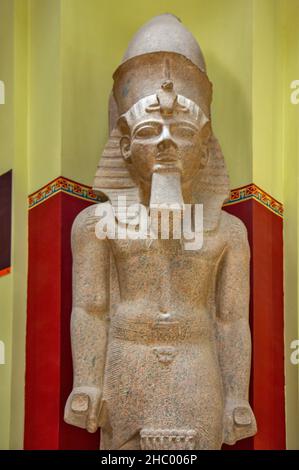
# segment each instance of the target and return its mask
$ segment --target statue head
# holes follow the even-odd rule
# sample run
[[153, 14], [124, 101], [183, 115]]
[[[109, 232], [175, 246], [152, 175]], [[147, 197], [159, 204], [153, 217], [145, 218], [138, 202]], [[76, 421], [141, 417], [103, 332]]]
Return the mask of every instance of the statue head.
[[150, 185], [154, 172], [175, 172], [180, 174], [182, 184], [190, 184], [197, 176], [199, 171], [206, 166], [208, 156], [207, 145], [211, 132], [209, 124], [209, 120], [197, 104], [185, 97], [176, 93], [173, 81], [166, 78], [162, 83], [160, 89], [154, 94], [141, 99], [118, 119], [118, 126], [122, 136], [120, 142], [121, 153], [135, 177], [144, 184]]
[[[170, 192], [165, 186], [164, 194], [170, 193], [182, 196], [180, 202], [205, 202], [206, 213], [213, 213], [215, 221], [209, 225], [214, 226], [219, 214], [223, 201], [228, 195], [228, 179], [220, 147], [211, 130], [210, 106], [212, 100], [212, 85], [207, 76], [204, 58], [197, 41], [175, 16], [168, 14], [157, 16], [142, 27], [131, 40], [121, 64], [114, 73], [113, 92], [110, 99], [110, 137], [100, 161], [96, 175], [94, 189], [107, 196], [113, 204], [119, 194], [125, 194], [130, 203], [142, 200], [143, 203], [158, 199], [152, 193], [162, 181], [178, 188]], [[168, 177], [163, 179], [161, 175], [167, 173]], [[147, 201], [142, 197], [147, 192]]]

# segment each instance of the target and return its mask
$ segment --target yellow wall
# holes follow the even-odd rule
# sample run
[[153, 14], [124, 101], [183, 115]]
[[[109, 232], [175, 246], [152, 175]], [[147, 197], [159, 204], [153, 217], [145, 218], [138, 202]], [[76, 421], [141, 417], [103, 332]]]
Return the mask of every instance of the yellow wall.
[[30, 0], [29, 7], [29, 20], [30, 24], [29, 37], [29, 50], [30, 58], [28, 66], [29, 81], [28, 88], [30, 98], [29, 103], [29, 109], [30, 115], [28, 123], [30, 156], [29, 171], [29, 193], [35, 191], [56, 177], [61, 175], [61, 57], [61, 0]]
[[280, 201], [284, 200], [282, 175], [283, 171], [283, 116], [282, 112], [284, 56], [283, 57], [282, 44], [283, 34], [281, 20], [282, 9], [287, 8], [288, 0], [283, 4], [278, 0], [255, 0], [253, 4], [253, 56], [252, 79], [252, 111], [253, 153], [252, 158], [253, 182]]
[[[252, 180], [250, 108], [251, 98], [251, 30], [252, 0], [228, 0], [224, 3], [220, 0], [152, 1], [147, 3], [134, 0], [119, 2], [113, 8], [109, 0], [0, 0], [2, 26], [0, 30], [2, 35], [0, 54], [1, 76], [6, 85], [7, 97], [15, 100], [5, 105], [5, 116], [0, 123], [0, 141], [4, 147], [1, 153], [1, 169], [14, 168], [13, 249], [13, 275], [0, 280], [0, 294], [2, 286], [6, 293], [1, 300], [5, 315], [7, 350], [6, 382], [2, 382], [6, 398], [0, 401], [8, 424], [0, 429], [1, 443], [6, 447], [9, 437], [9, 400], [11, 396], [11, 446], [15, 448], [22, 446], [23, 418], [24, 350], [26, 299], [26, 269], [27, 249], [26, 245], [27, 215], [25, 211], [26, 196], [59, 175], [65, 176], [91, 185], [97, 162], [107, 137], [107, 111], [108, 97], [112, 84], [112, 74], [119, 62], [131, 37], [140, 26], [154, 15], [169, 11], [179, 16], [195, 35], [205, 53], [210, 77], [214, 84], [214, 103], [213, 107], [214, 127], [226, 155], [233, 186], [244, 184]], [[8, 354], [13, 343], [12, 360]], [[7, 283], [13, 293], [8, 294]], [[236, 48], [236, 34], [239, 40]]]
[[[13, 164], [14, 120], [13, 55], [13, 49], [14, 45], [13, 34], [14, 17], [13, 6], [9, 0], [1, 0], [0, 5], [0, 79], [5, 83], [5, 104], [0, 106], [0, 174], [1, 174], [11, 169]], [[13, 301], [12, 295], [13, 275], [11, 274], [4, 277], [0, 277], [0, 339], [5, 343], [5, 365], [0, 365], [0, 449], [7, 448], [9, 444], [10, 416], [11, 378], [11, 360]]]
[[14, 11], [14, 56], [15, 60], [14, 73], [14, 150], [13, 173], [13, 227], [12, 254], [13, 276], [13, 318], [12, 343], [11, 403], [10, 436], [10, 448], [19, 449], [23, 447], [24, 412], [25, 359], [26, 302], [27, 298], [27, 264], [28, 238], [28, 206], [27, 202], [28, 190], [28, 135], [27, 131], [28, 119], [28, 40], [28, 0], [16, 0]]
[[284, 133], [283, 146], [284, 169], [282, 174], [283, 180], [285, 211], [284, 238], [285, 270], [285, 343], [286, 373], [286, 385], [287, 437], [288, 449], [299, 449], [299, 410], [298, 365], [291, 364], [290, 359], [291, 350], [290, 345], [293, 340], [299, 338], [298, 320], [299, 316], [299, 303], [298, 299], [299, 287], [299, 105], [291, 104], [290, 98], [291, 90], [290, 85], [292, 81], [299, 79], [299, 0], [289, 0], [285, 2], [281, 0], [281, 11], [283, 39], [283, 55], [285, 59], [283, 65], [283, 120], [282, 124]]
[[96, 166], [107, 137], [107, 112], [108, 98], [112, 85], [112, 74], [119, 64], [129, 41], [137, 30], [153, 16], [170, 11], [178, 16], [197, 38], [205, 54], [209, 76], [214, 85], [214, 96], [213, 113], [215, 132], [222, 145], [230, 173], [232, 188], [252, 181], [251, 108], [252, 28], [252, 0], [242, 0], [156, 0], [141, 2], [136, 0], [118, 1], [112, 5], [110, 0], [62, 0], [63, 87], [62, 116], [62, 174], [87, 184], [91, 184]]
[[6, 364], [0, 366], [0, 448], [22, 448], [23, 437], [24, 405], [23, 407], [24, 389], [25, 336], [26, 312], [27, 268], [27, 199], [28, 192], [27, 173], [27, 63], [27, 0], [18, 1], [0, 0], [0, 78], [5, 84], [5, 104], [0, 106], [0, 174], [13, 168], [12, 247], [12, 274], [0, 278], [0, 339], [5, 342]]
[[167, 12], [176, 14], [196, 37], [205, 55], [209, 76], [214, 85], [213, 125], [224, 152], [233, 187], [254, 182], [285, 204], [285, 260], [287, 416], [288, 444], [290, 448], [299, 448], [298, 367], [290, 365], [288, 345], [298, 334], [298, 241], [298, 165], [299, 145], [298, 140], [299, 108], [289, 103], [289, 83], [299, 77], [298, 12], [299, 0], [164, 0], [113, 2], [109, 0], [0, 0], [0, 80], [5, 81], [7, 103], [0, 106], [0, 174], [12, 167], [14, 171], [13, 210], [13, 274], [0, 279], [0, 341], [3, 337], [6, 344], [7, 364], [0, 367], [0, 448], [22, 447], [26, 293], [27, 246], [27, 195], [60, 175], [91, 185], [95, 168], [107, 137], [107, 108], [113, 72], [119, 63], [129, 41], [138, 28], [154, 15]]

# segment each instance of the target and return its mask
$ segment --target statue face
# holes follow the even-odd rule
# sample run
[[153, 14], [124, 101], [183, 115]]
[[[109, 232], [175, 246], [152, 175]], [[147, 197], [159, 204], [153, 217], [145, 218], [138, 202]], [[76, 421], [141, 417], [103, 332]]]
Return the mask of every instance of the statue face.
[[190, 112], [178, 112], [168, 116], [162, 115], [158, 112], [147, 113], [146, 110], [143, 115], [135, 118], [128, 125], [127, 134], [121, 140], [121, 148], [123, 157], [134, 167], [134, 173], [142, 180], [150, 183], [153, 172], [170, 171], [180, 171], [182, 184], [192, 181], [197, 175], [201, 168], [205, 166], [207, 159], [207, 154], [204, 143], [207, 138], [208, 127], [200, 128], [198, 121], [193, 118]]

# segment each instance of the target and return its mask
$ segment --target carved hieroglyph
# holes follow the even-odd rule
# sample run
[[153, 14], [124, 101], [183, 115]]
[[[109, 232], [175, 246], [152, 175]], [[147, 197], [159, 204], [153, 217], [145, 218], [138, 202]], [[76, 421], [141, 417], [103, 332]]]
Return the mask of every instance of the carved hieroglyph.
[[[101, 449], [220, 449], [223, 442], [230, 444], [256, 433], [256, 424], [248, 399], [251, 353], [251, 344], [248, 320], [249, 290], [249, 251], [246, 228], [240, 220], [222, 211], [222, 205], [229, 193], [229, 182], [221, 149], [212, 131], [210, 109], [212, 90], [201, 51], [195, 39], [174, 16], [168, 14], [155, 17], [135, 35], [128, 48], [122, 63], [115, 73], [113, 92], [110, 99], [110, 136], [99, 163], [93, 188], [105, 197], [106, 202], [87, 208], [77, 216], [72, 229], [73, 270], [73, 304], [71, 328], [74, 375], [74, 384], [65, 409], [65, 422], [94, 432], [101, 426]], [[154, 204], [176, 203], [183, 213], [188, 204], [203, 204], [203, 245], [196, 249], [187, 249], [184, 240], [171, 237], [162, 240], [159, 224], [155, 239], [150, 234], [151, 221], [142, 238], [108, 236], [102, 239], [96, 236], [96, 226], [100, 219], [98, 209], [105, 208], [110, 211], [117, 227], [130, 224], [120, 216], [132, 203], [153, 210]], [[124, 207], [116, 207], [120, 195]]]

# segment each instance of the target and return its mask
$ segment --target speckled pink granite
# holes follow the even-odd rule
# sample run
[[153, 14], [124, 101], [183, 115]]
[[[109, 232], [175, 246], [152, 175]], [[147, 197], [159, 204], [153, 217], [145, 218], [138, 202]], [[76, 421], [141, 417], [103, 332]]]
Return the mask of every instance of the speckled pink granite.
[[[127, 204], [141, 203], [149, 209], [154, 203], [203, 204], [203, 246], [196, 250], [187, 250], [183, 241], [179, 239], [145, 239], [98, 239], [95, 234], [95, 227], [99, 219], [96, 206], [89, 207], [79, 214], [74, 223], [72, 234], [73, 264], [73, 306], [71, 327], [74, 373], [74, 386], [65, 408], [65, 422], [95, 432], [100, 425], [102, 429], [101, 449], [220, 449], [223, 442], [230, 444], [256, 433], [255, 419], [248, 402], [251, 350], [251, 344], [248, 320], [249, 291], [249, 252], [246, 229], [240, 220], [222, 211], [221, 207], [228, 194], [229, 184], [222, 153], [211, 127], [210, 106], [212, 89], [206, 73], [203, 56], [194, 38], [174, 16], [166, 14], [155, 18], [145, 25], [132, 40], [122, 63], [115, 73], [113, 95], [110, 101], [111, 133], [97, 170], [93, 189], [106, 196], [106, 205], [115, 207], [119, 195], [126, 196]], [[116, 213], [116, 224], [122, 224]]]

